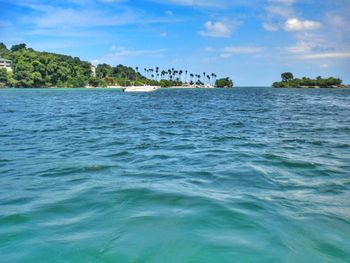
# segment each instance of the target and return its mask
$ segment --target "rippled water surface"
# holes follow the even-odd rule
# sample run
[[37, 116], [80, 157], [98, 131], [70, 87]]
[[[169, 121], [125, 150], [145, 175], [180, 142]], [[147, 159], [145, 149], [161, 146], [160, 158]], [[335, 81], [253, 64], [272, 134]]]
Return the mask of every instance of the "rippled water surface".
[[231, 90], [161, 90], [154, 93], [128, 94], [113, 90], [99, 90], [69, 89], [65, 90], [31, 89], [0, 90], [0, 262], [192, 262], [350, 262], [350, 90], [314, 90], [258, 88], [236, 88]]

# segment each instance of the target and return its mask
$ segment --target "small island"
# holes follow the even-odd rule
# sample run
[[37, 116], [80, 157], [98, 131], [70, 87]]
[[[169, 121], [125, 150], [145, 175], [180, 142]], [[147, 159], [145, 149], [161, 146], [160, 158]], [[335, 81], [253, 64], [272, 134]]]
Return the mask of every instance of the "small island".
[[99, 87], [106, 88], [117, 88], [124, 89], [127, 87], [144, 87], [148, 89], [159, 88], [232, 88], [233, 84], [232, 80], [228, 78], [222, 78], [218, 79], [216, 74], [204, 72], [199, 74], [195, 74], [187, 70], [171, 68], [172, 69], [161, 69], [160, 67], [148, 68], [131, 67], [120, 65], [113, 66], [106, 64], [93, 65], [89, 62], [80, 60], [81, 58], [46, 52], [40, 52], [28, 47], [25, 43], [13, 45], [9, 50], [4, 43], [0, 43], [0, 87], [29, 88], [74, 88], [78, 87], [95, 88]]
[[272, 87], [277, 88], [350, 88], [350, 85], [346, 85], [342, 84], [342, 80], [338, 78], [331, 77], [327, 78], [317, 77], [316, 79], [306, 78], [308, 77], [299, 78], [295, 78], [293, 74], [290, 72], [286, 72], [281, 74], [282, 81], [273, 83]]

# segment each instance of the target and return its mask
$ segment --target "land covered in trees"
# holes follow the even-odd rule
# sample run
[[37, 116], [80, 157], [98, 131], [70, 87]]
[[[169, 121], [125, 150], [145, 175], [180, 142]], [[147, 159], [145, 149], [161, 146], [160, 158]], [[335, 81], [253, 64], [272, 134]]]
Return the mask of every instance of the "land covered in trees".
[[331, 77], [327, 78], [318, 77], [315, 79], [311, 79], [306, 77], [300, 78], [295, 78], [293, 74], [290, 72], [286, 72], [281, 74], [282, 81], [273, 83], [273, 87], [278, 88], [349, 88], [349, 86], [347, 85], [342, 85], [342, 80], [338, 78]]
[[80, 60], [78, 57], [74, 57], [46, 52], [39, 52], [27, 47], [26, 44], [13, 45], [9, 50], [3, 43], [0, 43], [0, 57], [12, 61], [12, 72], [8, 71], [4, 68], [0, 68], [0, 86], [15, 87], [81, 87], [134, 86], [150, 85], [154, 86], [169, 87], [189, 86], [192, 87], [233, 87], [233, 83], [229, 78], [217, 79], [216, 73], [206, 73], [196, 74], [183, 70], [172, 69], [162, 70], [158, 67], [153, 69], [147, 68], [140, 69], [139, 67], [133, 68], [122, 65], [112, 66], [105, 64], [100, 64], [96, 66], [95, 70], [89, 62]]

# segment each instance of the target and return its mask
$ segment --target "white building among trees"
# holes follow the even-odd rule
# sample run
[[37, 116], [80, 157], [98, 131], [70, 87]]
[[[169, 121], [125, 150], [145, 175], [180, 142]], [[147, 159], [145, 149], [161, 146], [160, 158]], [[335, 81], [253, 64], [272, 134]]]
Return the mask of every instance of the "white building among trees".
[[90, 64], [91, 75], [92, 77], [96, 77], [96, 67], [94, 65]]
[[0, 58], [0, 68], [4, 68], [8, 71], [12, 72], [12, 64], [11, 60], [7, 60], [7, 59]]

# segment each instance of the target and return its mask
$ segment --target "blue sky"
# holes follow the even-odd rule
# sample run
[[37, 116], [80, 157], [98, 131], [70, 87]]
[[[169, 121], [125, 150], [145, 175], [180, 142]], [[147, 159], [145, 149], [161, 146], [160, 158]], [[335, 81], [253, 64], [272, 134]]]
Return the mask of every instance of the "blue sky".
[[96, 63], [122, 64], [142, 68], [146, 67], [175, 68], [195, 73], [213, 72], [220, 76], [230, 76], [236, 85], [243, 86], [253, 85], [266, 86], [279, 79], [281, 72], [290, 71], [297, 76], [334, 76], [342, 78], [346, 83], [350, 83], [350, 0], [180, 0], [49, 0], [45, 1], [33, 0], [0, 0], [0, 41], [9, 46], [23, 42], [35, 49], [72, 55]]

